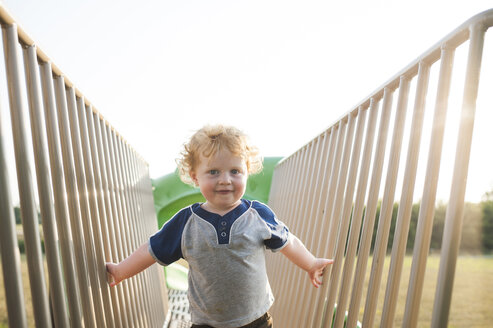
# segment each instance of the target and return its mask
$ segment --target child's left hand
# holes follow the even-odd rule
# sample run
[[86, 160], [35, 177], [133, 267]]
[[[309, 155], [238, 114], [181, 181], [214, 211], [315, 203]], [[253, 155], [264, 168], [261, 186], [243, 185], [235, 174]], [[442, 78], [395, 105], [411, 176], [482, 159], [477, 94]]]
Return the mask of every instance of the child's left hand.
[[314, 286], [314, 287], [318, 288], [321, 284], [322, 286], [322, 281], [321, 277], [323, 276], [324, 270], [327, 265], [331, 264], [335, 261], [331, 259], [316, 258], [314, 263], [313, 265], [307, 272], [309, 276], [310, 280]]

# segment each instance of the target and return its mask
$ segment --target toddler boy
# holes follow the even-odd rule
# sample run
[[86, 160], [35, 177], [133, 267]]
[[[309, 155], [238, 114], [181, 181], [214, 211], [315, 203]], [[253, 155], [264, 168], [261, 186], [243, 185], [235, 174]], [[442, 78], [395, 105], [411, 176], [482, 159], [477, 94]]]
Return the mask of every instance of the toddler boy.
[[279, 251], [294, 263], [307, 272], [314, 287], [320, 286], [324, 268], [333, 260], [315, 258], [275, 215], [268, 206], [259, 202], [242, 199], [249, 174], [258, 173], [262, 168], [262, 161], [256, 148], [250, 145], [246, 135], [234, 127], [218, 125], [205, 127], [196, 132], [185, 146], [178, 163], [181, 179], [198, 187], [206, 203], [196, 203], [181, 210], [144, 244], [126, 259], [118, 264], [107, 263], [107, 270], [111, 276], [111, 287], [138, 273], [156, 262], [166, 266], [181, 258], [187, 260], [189, 267], [189, 289], [188, 293], [193, 327], [199, 328], [272, 327], [272, 319], [267, 312], [274, 301], [266, 272], [265, 250]]

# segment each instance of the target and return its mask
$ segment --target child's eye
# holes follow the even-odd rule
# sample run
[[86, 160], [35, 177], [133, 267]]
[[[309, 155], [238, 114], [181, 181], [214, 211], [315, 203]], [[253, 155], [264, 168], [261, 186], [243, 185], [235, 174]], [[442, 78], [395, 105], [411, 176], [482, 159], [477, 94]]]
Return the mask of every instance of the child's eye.
[[237, 169], [233, 169], [232, 171], [231, 169], [231, 173], [235, 175], [240, 173], [241, 172]]
[[215, 175], [219, 173], [219, 171], [217, 170], [211, 170], [208, 172], [212, 175]]

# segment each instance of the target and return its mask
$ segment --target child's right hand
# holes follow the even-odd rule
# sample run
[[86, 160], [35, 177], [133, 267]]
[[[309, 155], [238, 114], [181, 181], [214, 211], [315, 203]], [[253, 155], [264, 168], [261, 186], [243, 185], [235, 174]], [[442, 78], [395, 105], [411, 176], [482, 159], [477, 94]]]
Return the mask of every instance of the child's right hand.
[[112, 287], [113, 287], [122, 281], [122, 279], [118, 277], [118, 265], [114, 263], [108, 262], [106, 264], [106, 270], [108, 274], [108, 282], [111, 288]]

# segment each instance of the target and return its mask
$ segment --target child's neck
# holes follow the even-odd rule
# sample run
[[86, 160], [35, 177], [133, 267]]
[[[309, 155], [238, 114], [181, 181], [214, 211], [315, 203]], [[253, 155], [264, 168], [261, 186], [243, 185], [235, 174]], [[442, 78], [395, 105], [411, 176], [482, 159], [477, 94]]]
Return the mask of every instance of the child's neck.
[[241, 203], [241, 199], [239, 200], [231, 206], [223, 208], [217, 208], [213, 206], [209, 203], [207, 201], [201, 205], [202, 208], [207, 211], [218, 215], [223, 216], [230, 212], [240, 205]]

